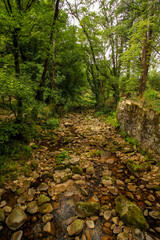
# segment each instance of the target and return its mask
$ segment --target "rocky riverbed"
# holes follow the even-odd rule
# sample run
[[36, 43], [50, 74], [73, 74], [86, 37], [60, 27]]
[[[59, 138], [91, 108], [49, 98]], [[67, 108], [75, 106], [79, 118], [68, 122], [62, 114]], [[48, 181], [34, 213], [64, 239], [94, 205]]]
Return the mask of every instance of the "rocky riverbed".
[[32, 171], [27, 174], [29, 176], [19, 175], [17, 180], [7, 182], [0, 190], [0, 240], [40, 239], [53, 240], [73, 239], [78, 240], [110, 240], [114, 239], [125, 240], [130, 240], [134, 239], [141, 240], [156, 240], [160, 239], [160, 169], [154, 164], [150, 165], [146, 160], [144, 155], [141, 154], [137, 146], [133, 146], [125, 142], [113, 127], [105, 123], [104, 119], [100, 118], [94, 118], [92, 113], [80, 113], [70, 114], [61, 119], [59, 128], [55, 130], [50, 131], [48, 135], [45, 133], [42, 140], [37, 143], [38, 148], [33, 151], [32, 155], [27, 164], [32, 167]]

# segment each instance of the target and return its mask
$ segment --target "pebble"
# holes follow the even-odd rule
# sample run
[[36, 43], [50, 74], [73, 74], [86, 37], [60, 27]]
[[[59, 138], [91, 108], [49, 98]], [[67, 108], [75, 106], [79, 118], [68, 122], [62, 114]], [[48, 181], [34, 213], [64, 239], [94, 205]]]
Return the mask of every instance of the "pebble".
[[38, 186], [37, 190], [40, 191], [44, 191], [48, 190], [48, 185], [44, 182], [43, 182]]
[[114, 235], [115, 234], [118, 234], [122, 232], [122, 227], [118, 226], [115, 226], [113, 230]]
[[0, 203], [0, 208], [4, 207], [5, 205], [6, 207], [7, 202], [5, 200]]
[[113, 223], [115, 223], [117, 226], [119, 222], [119, 217], [113, 217], [112, 219]]
[[155, 219], [159, 219], [160, 217], [160, 211], [151, 211], [150, 213], [149, 211], [149, 216], [150, 216]]
[[144, 214], [145, 218], [146, 217], [148, 216], [148, 211], [149, 210], [145, 209]]
[[3, 209], [5, 213], [10, 213], [12, 210], [13, 209], [9, 206], [5, 206]]
[[23, 233], [23, 231], [18, 231], [14, 233], [13, 234], [11, 238], [11, 240], [21, 240]]
[[93, 229], [94, 227], [94, 222], [91, 220], [86, 220], [86, 224], [88, 228]]
[[55, 226], [53, 222], [50, 222], [46, 223], [46, 224], [43, 229], [43, 231], [52, 235], [55, 235]]
[[150, 201], [146, 200], [145, 199], [145, 204], [149, 206], [152, 206], [152, 203]]
[[154, 202], [155, 201], [155, 197], [151, 194], [147, 197], [149, 201]]
[[142, 231], [140, 229], [136, 228], [135, 230], [134, 228], [133, 234], [133, 238], [137, 239], [138, 240], [144, 240], [144, 235]]
[[107, 222], [111, 216], [111, 211], [110, 210], [106, 210], [104, 213], [104, 218]]
[[46, 223], [50, 221], [53, 217], [53, 215], [51, 214], [45, 214], [42, 218], [43, 222]]
[[109, 159], [105, 162], [108, 164], [113, 164], [114, 163], [114, 159]]
[[128, 186], [127, 187], [130, 192], [135, 192], [137, 188], [137, 186], [132, 184], [133, 183], [128, 183]]
[[124, 182], [120, 180], [116, 180], [116, 184], [119, 186], [125, 186], [125, 183]]
[[119, 191], [117, 190], [119, 189], [114, 186], [110, 186], [112, 187], [109, 187], [109, 191], [115, 196], [119, 194], [118, 193]]

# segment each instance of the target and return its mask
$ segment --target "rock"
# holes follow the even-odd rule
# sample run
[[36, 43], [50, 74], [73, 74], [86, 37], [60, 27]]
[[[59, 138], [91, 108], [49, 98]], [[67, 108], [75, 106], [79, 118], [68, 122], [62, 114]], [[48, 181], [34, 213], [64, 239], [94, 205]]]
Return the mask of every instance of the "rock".
[[129, 236], [128, 233], [122, 232], [124, 233], [119, 233], [117, 237], [117, 240], [129, 240]]
[[83, 229], [83, 225], [84, 225], [82, 220], [78, 219], [76, 220], [72, 223], [72, 224], [67, 227], [67, 229], [69, 236], [79, 235], [82, 231]]
[[117, 226], [119, 222], [119, 217], [113, 217], [112, 219], [113, 223], [115, 223]]
[[151, 211], [150, 213], [149, 211], [149, 216], [155, 219], [159, 219], [160, 217], [160, 211]]
[[73, 166], [72, 168], [72, 172], [75, 174], [82, 174], [83, 171], [81, 167], [79, 166]]
[[86, 174], [91, 175], [95, 173], [95, 170], [93, 166], [91, 166], [86, 169]]
[[114, 159], [109, 159], [105, 162], [108, 164], [113, 164], [114, 163]]
[[137, 186], [132, 184], [133, 183], [128, 183], [128, 186], [127, 187], [130, 192], [135, 192], [137, 188]]
[[53, 217], [53, 215], [51, 214], [45, 214], [42, 218], [43, 222], [46, 223], [50, 221]]
[[81, 175], [79, 174], [74, 174], [72, 177], [73, 180], [81, 180]]
[[73, 222], [79, 217], [76, 216], [74, 217], [72, 217], [68, 219], [65, 221], [64, 220], [64, 224], [68, 225], [67, 226], [71, 224]]
[[115, 186], [111, 186], [108, 188], [111, 193], [115, 196], [118, 195], [118, 188], [115, 187]]
[[42, 205], [43, 203], [50, 202], [50, 198], [47, 196], [43, 194], [41, 194], [38, 198], [38, 205]]
[[4, 207], [5, 205], [6, 207], [7, 202], [5, 200], [0, 203], [0, 208]]
[[40, 212], [43, 214], [51, 213], [53, 210], [53, 208], [51, 204], [49, 203], [45, 203], [41, 205], [40, 208]]
[[88, 228], [93, 229], [94, 227], [94, 222], [90, 220], [86, 220], [86, 224]]
[[142, 210], [141, 212], [140, 208], [130, 201], [123, 196], [118, 196], [115, 201], [116, 205], [116, 210], [119, 214], [123, 221], [126, 225], [129, 225], [137, 227], [144, 229], [148, 229], [149, 227], [148, 223], [147, 222], [143, 215]]
[[147, 234], [145, 237], [146, 237], [146, 240], [153, 240], [153, 238]]
[[12, 210], [13, 209], [9, 206], [5, 206], [3, 209], [5, 213], [10, 213]]
[[5, 219], [5, 215], [4, 210], [0, 208], [0, 222], [3, 222]]
[[23, 233], [23, 231], [19, 230], [21, 231], [18, 231], [14, 233], [13, 234], [11, 238], [11, 240], [21, 240]]
[[31, 214], [34, 214], [38, 212], [38, 208], [37, 201], [33, 201], [27, 204], [27, 212]]
[[56, 229], [55, 231], [55, 226], [53, 222], [50, 222], [46, 223], [46, 224], [43, 229], [43, 231], [52, 235], [55, 235]]
[[0, 231], [2, 231], [3, 230], [3, 226], [0, 225]]
[[146, 200], [145, 199], [145, 204], [149, 206], [152, 206], [152, 203], [150, 201]]
[[120, 186], [125, 186], [125, 183], [122, 181], [117, 179], [116, 182], [117, 185]]
[[37, 190], [40, 191], [47, 191], [48, 189], [48, 185], [44, 182], [43, 182], [38, 186]]
[[27, 217], [23, 210], [21, 208], [15, 207], [17, 208], [14, 208], [10, 215], [7, 217], [6, 222], [7, 226], [12, 230], [16, 230], [22, 226], [25, 222], [27, 219]]
[[81, 218], [85, 218], [91, 216], [92, 216], [99, 211], [100, 207], [100, 204], [95, 202], [77, 202], [76, 204], [75, 211], [76, 209], [76, 214]]
[[115, 234], [118, 234], [122, 232], [122, 227], [118, 226], [115, 226], [113, 230], [114, 235]]
[[159, 234], [160, 232], [160, 227], [156, 227], [155, 229]]
[[64, 169], [66, 170], [56, 170], [54, 174], [53, 175], [54, 181], [57, 183], [61, 183], [65, 182], [70, 178], [72, 177], [72, 173], [70, 169], [68, 168]]
[[86, 181], [82, 180], [76, 180], [75, 183], [77, 185], [82, 185], [80, 186], [86, 185]]
[[0, 189], [0, 198], [6, 191], [6, 190], [1, 188]]
[[133, 234], [133, 238], [137, 240], [144, 240], [144, 236], [142, 231], [140, 229], [136, 228], [135, 230], [134, 228]]
[[149, 201], [154, 202], [155, 201], [155, 197], [151, 194], [147, 197]]
[[48, 191], [48, 195], [51, 197], [53, 197], [54, 193], [54, 189], [53, 188], [49, 188]]
[[106, 210], [104, 213], [104, 218], [107, 222], [111, 216], [111, 211], [110, 210]]

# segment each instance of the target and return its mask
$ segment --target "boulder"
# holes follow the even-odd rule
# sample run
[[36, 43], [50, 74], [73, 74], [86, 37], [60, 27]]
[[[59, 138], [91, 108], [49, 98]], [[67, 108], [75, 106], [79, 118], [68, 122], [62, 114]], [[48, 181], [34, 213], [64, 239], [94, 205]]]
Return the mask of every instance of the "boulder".
[[126, 198], [127, 197], [122, 196], [118, 196], [115, 201], [116, 205], [116, 210], [125, 224], [128, 225], [129, 225], [144, 229], [148, 229], [149, 227], [149, 226], [143, 214], [143, 213], [138, 206], [137, 206]]
[[18, 208], [14, 208], [10, 215], [7, 217], [6, 222], [7, 226], [12, 230], [16, 230], [22, 226], [25, 222], [27, 218], [27, 217], [23, 210], [22, 209], [17, 207]]
[[83, 229], [83, 225], [84, 225], [82, 220], [78, 219], [76, 220], [72, 223], [72, 224], [67, 227], [67, 229], [69, 236], [79, 235], [82, 231]]
[[98, 212], [100, 208], [100, 204], [95, 202], [77, 202], [76, 204], [75, 211], [76, 209], [76, 214], [81, 218], [85, 218], [91, 216], [92, 216]]

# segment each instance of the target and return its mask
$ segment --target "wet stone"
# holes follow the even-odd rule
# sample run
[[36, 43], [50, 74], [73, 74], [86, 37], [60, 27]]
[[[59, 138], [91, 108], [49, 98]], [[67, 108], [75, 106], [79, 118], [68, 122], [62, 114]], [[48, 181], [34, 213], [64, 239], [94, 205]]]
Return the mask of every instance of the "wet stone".
[[113, 230], [114, 235], [115, 234], [117, 234], [121, 233], [123, 228], [119, 226], [115, 226]]
[[42, 205], [42, 204], [50, 201], [50, 198], [47, 196], [43, 194], [41, 194], [38, 198], [38, 205]]
[[11, 240], [21, 240], [23, 233], [23, 231], [18, 231], [14, 233], [13, 234], [11, 238]]
[[43, 231], [52, 235], [55, 235], [55, 226], [53, 222], [50, 222], [46, 223], [46, 224], [43, 229]]
[[154, 202], [155, 201], [155, 197], [151, 194], [147, 197], [149, 201]]
[[111, 216], [111, 211], [109, 210], [108, 210], [104, 212], [104, 218], [107, 222], [110, 218]]
[[109, 187], [109, 191], [115, 196], [119, 194], [118, 193], [119, 191], [117, 190], [119, 189], [114, 186], [110, 186], [112, 187]]
[[137, 239], [138, 240], [144, 240], [144, 235], [142, 231], [140, 229], [136, 228], [135, 230], [134, 228], [133, 234], [133, 238]]
[[37, 201], [33, 201], [27, 204], [27, 212], [31, 214], [34, 214], [38, 212], [38, 208]]
[[5, 206], [3, 209], [5, 213], [10, 213], [12, 210], [13, 209], [9, 206]]
[[94, 227], [94, 222], [90, 220], [86, 220], [86, 224], [88, 228], [93, 229]]
[[67, 227], [67, 231], [70, 237], [71, 236], [78, 235], [82, 232], [83, 228], [83, 221], [79, 219], [75, 220], [72, 224]]
[[14, 208], [10, 215], [7, 217], [6, 222], [7, 226], [12, 230], [17, 230], [19, 228], [24, 224], [27, 219], [27, 217], [23, 210], [19, 208]]
[[49, 203], [45, 203], [41, 205], [40, 208], [40, 212], [43, 214], [51, 213], [53, 210], [53, 208], [51, 204]]
[[5, 205], [6, 207], [7, 202], [5, 200], [0, 203], [0, 208], [4, 207]]
[[152, 203], [150, 201], [146, 200], [145, 199], [145, 204], [149, 206], [152, 206]]
[[38, 186], [37, 190], [40, 191], [47, 191], [48, 189], [48, 185], [44, 182], [43, 182]]
[[151, 211], [150, 213], [149, 211], [149, 216], [155, 219], [159, 219], [160, 217], [160, 211]]
[[53, 215], [51, 214], [45, 214], [42, 218], [43, 222], [46, 223], [50, 221], [53, 217]]

